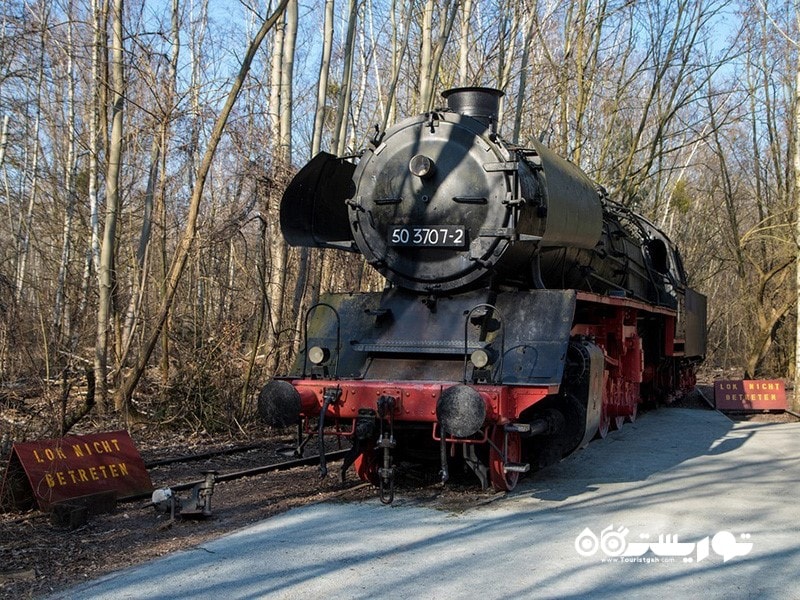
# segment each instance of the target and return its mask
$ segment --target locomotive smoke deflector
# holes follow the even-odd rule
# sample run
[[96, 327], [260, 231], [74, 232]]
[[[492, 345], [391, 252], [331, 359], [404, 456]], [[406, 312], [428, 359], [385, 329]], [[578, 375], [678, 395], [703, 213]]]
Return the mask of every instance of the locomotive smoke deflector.
[[292, 180], [283, 195], [280, 208], [280, 220], [281, 230], [287, 243], [293, 246], [326, 247], [353, 250], [353, 239], [349, 223], [346, 200], [353, 196], [353, 178], [354, 164], [328, 153], [321, 152], [302, 168]]

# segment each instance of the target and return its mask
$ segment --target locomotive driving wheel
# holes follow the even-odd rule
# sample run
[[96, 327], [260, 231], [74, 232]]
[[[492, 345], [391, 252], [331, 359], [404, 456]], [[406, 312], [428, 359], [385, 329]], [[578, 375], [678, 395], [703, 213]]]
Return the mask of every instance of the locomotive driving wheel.
[[[491, 482], [494, 488], [499, 491], [510, 491], [515, 488], [519, 479], [519, 472], [505, 472], [505, 463], [519, 463], [522, 455], [521, 446], [521, 438], [519, 433], [506, 433], [502, 426], [496, 425], [491, 428], [490, 439], [489, 470]], [[506, 444], [506, 435], [507, 443], [505, 461], [502, 452]]]

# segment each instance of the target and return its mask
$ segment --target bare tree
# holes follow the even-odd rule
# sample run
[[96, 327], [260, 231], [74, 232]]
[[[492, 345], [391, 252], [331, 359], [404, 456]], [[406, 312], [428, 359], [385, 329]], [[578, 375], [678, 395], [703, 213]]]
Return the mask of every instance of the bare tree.
[[[436, 87], [445, 50], [456, 19], [456, 12], [459, 6], [459, 0], [446, 0], [440, 4], [432, 0], [427, 0], [423, 10], [423, 17], [421, 34], [420, 73], [419, 100], [419, 109], [424, 112], [432, 109], [437, 96]], [[433, 24], [434, 9], [438, 5], [441, 17], [437, 36]]]
[[[67, 156], [64, 172], [65, 188], [67, 197], [62, 240], [62, 250], [57, 279], [57, 286], [55, 299], [53, 328], [57, 340], [60, 340], [63, 321], [67, 313], [65, 305], [65, 289], [72, 251], [73, 225], [76, 201], [77, 141], [76, 103], [75, 99], [76, 85], [74, 63], [74, 28], [73, 1], [69, 0], [67, 8], [67, 41], [65, 51], [66, 58], [67, 92], [67, 120], [66, 124], [68, 144]], [[68, 323], [66, 334], [67, 339], [71, 338]]]
[[334, 26], [333, 22], [334, 12], [334, 0], [325, 0], [322, 50], [317, 89], [317, 95], [311, 153], [311, 158], [320, 152], [326, 112], [326, 103], [328, 95], [328, 82], [330, 67], [331, 54], [333, 43]]
[[[98, 195], [99, 163], [101, 144], [100, 138], [101, 116], [105, 111], [103, 99], [105, 87], [100, 75], [104, 62], [107, 4], [107, 0], [91, 0], [92, 16], [91, 73], [91, 79], [94, 84], [88, 94], [88, 151], [89, 157], [87, 190], [89, 213], [89, 242], [86, 248], [78, 314], [84, 316], [88, 303], [93, 274], [99, 273], [100, 253]], [[70, 345], [71, 352], [76, 348], [77, 339], [74, 335]]]
[[114, 404], [121, 410], [128, 411], [133, 393], [144, 371], [166, 321], [190, 252], [196, 237], [197, 223], [204, 185], [223, 131], [250, 69], [253, 59], [265, 36], [282, 15], [289, 0], [281, 0], [275, 11], [262, 25], [255, 37], [250, 43], [243, 58], [241, 66], [211, 133], [207, 148], [199, 167], [189, 206], [186, 225], [171, 263], [167, 280], [167, 292], [162, 301], [155, 323], [154, 329], [148, 337], [139, 357], [135, 368], [125, 379], [117, 391]]
[[335, 154], [342, 156], [345, 151], [347, 124], [347, 116], [349, 112], [352, 83], [353, 63], [355, 48], [355, 38], [359, 4], [359, 0], [349, 0], [349, 13], [344, 52], [344, 63], [342, 73], [342, 79], [340, 83], [336, 117], [331, 145]]
[[121, 366], [125, 364], [139, 319], [149, 277], [148, 265], [150, 252], [153, 223], [156, 211], [155, 206], [156, 194], [162, 172], [160, 168], [163, 160], [162, 155], [166, 153], [176, 101], [177, 89], [177, 72], [180, 49], [179, 8], [179, 0], [172, 0], [171, 6], [170, 35], [172, 49], [165, 80], [160, 86], [157, 80], [157, 73], [153, 73], [155, 90], [163, 90], [163, 95], [156, 91], [159, 102], [154, 117], [157, 126], [153, 128], [146, 186], [144, 196], [144, 208], [140, 235], [135, 257], [133, 284], [125, 317], [122, 335], [123, 347], [119, 362]]
[[402, 70], [402, 63], [407, 55], [411, 28], [411, 12], [401, 12], [401, 18], [398, 20], [398, 14], [397, 0], [393, 0], [391, 12], [392, 41], [390, 62], [392, 75], [390, 85], [386, 95], [386, 108], [379, 128], [385, 130], [390, 122], [396, 118], [397, 108], [397, 98], [398, 84]]
[[463, 4], [461, 23], [459, 55], [459, 70], [458, 85], [463, 87], [468, 85], [468, 71], [470, 43], [470, 20], [472, 16], [473, 4], [473, 0], [465, 0]]
[[43, 6], [41, 15], [38, 16], [40, 29], [39, 34], [37, 75], [35, 96], [33, 100], [35, 113], [33, 129], [29, 137], [32, 141], [33, 146], [30, 166], [31, 180], [28, 191], [28, 200], [27, 211], [24, 217], [20, 219], [20, 224], [17, 236], [18, 243], [15, 294], [15, 303], [20, 304], [26, 279], [33, 221], [34, 210], [37, 200], [39, 183], [38, 178], [39, 173], [40, 147], [39, 139], [42, 117], [42, 92], [45, 78], [46, 38], [49, 27], [50, 8]]
[[[795, 296], [794, 300], [795, 310], [795, 349], [794, 374], [794, 410], [800, 410], [800, 63], [798, 63], [795, 75], [794, 115], [794, 138], [793, 175], [794, 179], [793, 196], [793, 205], [795, 217], [795, 239], [796, 243], [795, 274]], [[798, 31], [800, 31], [800, 7], [796, 7], [796, 23]]]
[[522, 53], [519, 71], [520, 71], [513, 125], [512, 141], [519, 142], [520, 135], [521, 131], [525, 100], [528, 94], [527, 87], [530, 54], [536, 29], [536, 21], [533, 16], [531, 8], [525, 11], [525, 20], [526, 24], [524, 38], [522, 46]]
[[100, 262], [98, 274], [99, 290], [97, 321], [98, 325], [95, 349], [95, 376], [98, 387], [100, 406], [104, 411], [108, 408], [108, 384], [107, 380], [108, 360], [108, 344], [109, 330], [112, 326], [112, 300], [115, 282], [116, 227], [120, 202], [120, 174], [123, 142], [124, 74], [123, 39], [123, 0], [114, 0], [110, 11], [112, 23], [111, 49], [112, 127], [107, 159], [104, 232], [101, 248]]

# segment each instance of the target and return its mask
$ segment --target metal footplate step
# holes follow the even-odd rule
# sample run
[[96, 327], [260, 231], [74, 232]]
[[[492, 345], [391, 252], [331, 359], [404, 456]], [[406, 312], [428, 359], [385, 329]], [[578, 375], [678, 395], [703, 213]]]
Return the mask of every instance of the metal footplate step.
[[504, 464], [504, 472], [507, 473], [511, 472], [520, 473], [525, 473], [529, 472], [531, 466], [527, 463], [517, 463], [509, 462]]
[[523, 437], [530, 437], [537, 435], [548, 433], [551, 429], [549, 423], [542, 418], [531, 423], [520, 422], [516, 423], [509, 423], [503, 426], [506, 433], [515, 433], [520, 435]]
[[509, 423], [504, 425], [504, 431], [508, 433], [514, 433], [525, 434], [530, 433], [531, 427], [529, 423], [521, 423]]
[[[528, 423], [509, 423], [504, 425], [504, 431], [507, 433], [515, 433], [524, 435], [531, 433], [531, 425]], [[506, 462], [503, 467], [505, 473], [513, 472], [516, 473], [527, 473], [530, 469], [530, 465], [527, 463]]]

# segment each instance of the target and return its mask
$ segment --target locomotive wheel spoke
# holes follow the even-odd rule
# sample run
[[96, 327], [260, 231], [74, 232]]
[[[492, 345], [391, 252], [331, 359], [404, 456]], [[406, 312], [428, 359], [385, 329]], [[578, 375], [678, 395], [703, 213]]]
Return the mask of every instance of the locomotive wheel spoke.
[[[494, 447], [490, 445], [489, 468], [491, 482], [493, 487], [499, 491], [511, 491], [516, 487], [520, 474], [517, 472], [505, 472], [503, 457]], [[508, 433], [508, 439], [507, 462], [517, 463], [521, 461], [521, 436], [517, 433]], [[502, 450], [504, 446], [504, 441], [505, 433], [502, 426], [493, 426], [490, 436], [492, 441], [496, 447]]]

